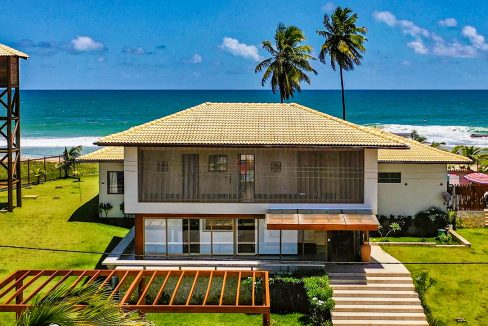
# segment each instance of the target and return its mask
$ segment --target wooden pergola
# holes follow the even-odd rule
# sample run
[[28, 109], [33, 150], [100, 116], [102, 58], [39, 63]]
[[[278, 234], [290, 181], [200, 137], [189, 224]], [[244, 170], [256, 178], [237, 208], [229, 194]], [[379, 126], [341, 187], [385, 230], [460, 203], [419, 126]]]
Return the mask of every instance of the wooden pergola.
[[73, 288], [95, 282], [102, 288], [107, 289], [109, 296], [115, 299], [124, 310], [148, 313], [231, 313], [263, 314], [263, 325], [270, 325], [270, 305], [269, 276], [267, 271], [228, 270], [63, 270], [20, 270], [13, 273], [0, 283], [0, 311], [20, 313], [32, 305], [36, 299], [42, 298], [52, 291], [60, 287], [66, 287]]

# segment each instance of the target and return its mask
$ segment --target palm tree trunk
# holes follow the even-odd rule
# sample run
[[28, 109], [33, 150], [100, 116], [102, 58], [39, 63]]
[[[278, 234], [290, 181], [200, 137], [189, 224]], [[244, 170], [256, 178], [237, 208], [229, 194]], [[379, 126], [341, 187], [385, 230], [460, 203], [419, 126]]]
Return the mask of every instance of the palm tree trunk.
[[340, 68], [341, 85], [342, 97], [342, 104], [343, 112], [342, 116], [343, 120], [346, 120], [346, 112], [345, 99], [344, 88], [343, 75], [343, 71], [341, 66]]

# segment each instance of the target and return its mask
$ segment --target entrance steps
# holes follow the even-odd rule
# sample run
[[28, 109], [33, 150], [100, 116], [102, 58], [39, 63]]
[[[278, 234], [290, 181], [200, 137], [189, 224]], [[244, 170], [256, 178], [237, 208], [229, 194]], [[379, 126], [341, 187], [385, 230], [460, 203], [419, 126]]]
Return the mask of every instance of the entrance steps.
[[[332, 312], [332, 321], [334, 325], [361, 326], [367, 325], [374, 326], [396, 325], [413, 326], [428, 326], [424, 312], [417, 294], [410, 273], [402, 264], [384, 264], [380, 266], [376, 265], [364, 265], [360, 268], [352, 269], [343, 269], [347, 272], [341, 272], [337, 268], [328, 274], [330, 279], [330, 284], [333, 290], [333, 299], [335, 303], [335, 307]], [[385, 259], [395, 259], [378, 248], [374, 249], [379, 252], [379, 256], [384, 255]]]

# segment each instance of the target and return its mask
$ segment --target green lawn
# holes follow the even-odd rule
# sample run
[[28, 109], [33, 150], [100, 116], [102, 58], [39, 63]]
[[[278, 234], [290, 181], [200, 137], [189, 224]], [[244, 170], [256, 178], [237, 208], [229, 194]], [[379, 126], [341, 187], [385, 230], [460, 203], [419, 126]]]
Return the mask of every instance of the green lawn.
[[[167, 326], [171, 325], [188, 326], [208, 326], [221, 325], [244, 326], [262, 325], [262, 319], [261, 315], [228, 314], [149, 314], [147, 319], [154, 321], [156, 325], [162, 325]], [[271, 319], [271, 325], [276, 326], [280, 325], [287, 326], [302, 325], [300, 321], [302, 315], [297, 313], [295, 314], [288, 314], [282, 315], [276, 314], [272, 314]]]
[[373, 242], [384, 242], [382, 241], [389, 242], [436, 242], [435, 238], [433, 237], [424, 238], [414, 237], [386, 237], [380, 238], [382, 237], [378, 237], [376, 238], [371, 238], [369, 239]]
[[[431, 309], [434, 317], [443, 325], [457, 325], [456, 318], [463, 318], [467, 321], [466, 325], [488, 325], [488, 265], [406, 265], [414, 277], [421, 271], [428, 271], [431, 276], [437, 280], [437, 284], [428, 291], [427, 298], [427, 303]], [[483, 229], [471, 229], [457, 230], [460, 234], [473, 244], [471, 248], [443, 248], [421, 247], [401, 247], [383, 246], [384, 250], [403, 262], [488, 262], [488, 228]]]
[[[16, 208], [13, 213], [0, 213], [0, 245], [9, 245], [103, 252], [127, 233], [127, 229], [102, 224], [91, 218], [98, 191], [98, 176], [87, 176], [82, 178], [82, 182], [76, 182], [72, 179], [51, 181], [22, 190], [24, 195], [39, 195], [38, 199], [24, 199], [23, 208]], [[0, 248], [0, 279], [19, 269], [94, 269], [101, 260], [101, 254], [88, 254], [10, 249]], [[157, 325], [243, 325], [248, 326], [261, 324], [261, 315], [224, 314], [150, 314], [149, 318]], [[289, 314], [287, 315], [272, 315], [273, 325], [299, 325], [299, 314]], [[14, 325], [14, 313], [0, 313], [0, 325]], [[0, 192], [0, 203], [6, 202], [6, 192]], [[88, 207], [92, 208], [91, 212]]]

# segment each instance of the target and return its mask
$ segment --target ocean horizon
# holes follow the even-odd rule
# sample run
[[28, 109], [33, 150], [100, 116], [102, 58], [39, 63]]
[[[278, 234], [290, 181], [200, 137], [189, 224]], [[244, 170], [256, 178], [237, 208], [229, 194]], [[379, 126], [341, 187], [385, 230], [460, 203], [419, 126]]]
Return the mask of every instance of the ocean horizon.
[[[85, 153], [95, 150], [93, 143], [100, 137], [138, 125], [204, 102], [279, 102], [279, 95], [267, 90], [21, 90], [22, 151], [24, 155], [33, 157], [59, 154], [65, 146], [83, 145]], [[415, 130], [430, 141], [445, 142], [448, 147], [462, 144], [488, 147], [488, 137], [472, 138], [472, 134], [488, 134], [488, 90], [346, 90], [347, 120], [358, 124], [381, 127], [388, 131], [399, 133], [407, 133]], [[342, 110], [340, 90], [304, 90], [288, 102], [295, 102], [341, 118]]]

